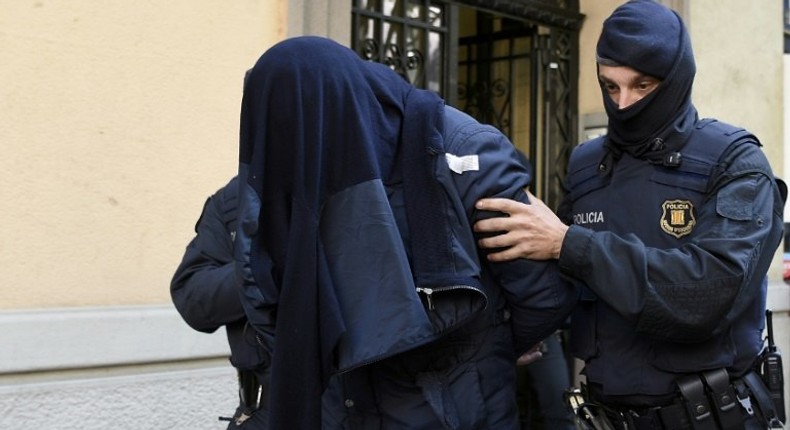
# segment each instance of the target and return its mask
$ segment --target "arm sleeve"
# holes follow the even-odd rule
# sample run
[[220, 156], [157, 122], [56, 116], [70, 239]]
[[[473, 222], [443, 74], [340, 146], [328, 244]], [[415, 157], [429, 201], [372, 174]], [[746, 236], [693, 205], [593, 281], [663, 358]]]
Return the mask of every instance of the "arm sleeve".
[[238, 210], [238, 225], [234, 247], [234, 271], [238, 280], [238, 293], [246, 316], [250, 324], [256, 331], [258, 341], [268, 353], [272, 353], [274, 345], [275, 331], [279, 298], [279, 291], [272, 275], [272, 263], [267, 254], [255, 246], [255, 241], [259, 234], [259, 216], [261, 212], [261, 202], [256, 191], [247, 182], [249, 164], [239, 163]]
[[[560, 278], [556, 261], [538, 261], [522, 259], [499, 263], [487, 262], [484, 249], [478, 249], [483, 270], [488, 272], [502, 288], [511, 310], [513, 330], [517, 353], [523, 353], [563, 325], [578, 297], [578, 289]], [[458, 192], [471, 224], [481, 219], [496, 216], [502, 216], [502, 214], [474, 210], [474, 204], [479, 198], [496, 197], [508, 198], [528, 203], [528, 198], [524, 190], [531, 180], [528, 167], [523, 164], [515, 148], [504, 135], [492, 128], [478, 125], [462, 139], [454, 139], [447, 149], [449, 153], [460, 156], [467, 155], [477, 156], [479, 171], [451, 172], [451, 177]]]
[[635, 235], [617, 235], [610, 232], [596, 232], [577, 226], [571, 226], [564, 241], [559, 260], [560, 267], [564, 275], [584, 282], [604, 301], [634, 323], [639, 331], [660, 338], [681, 342], [695, 342], [704, 340], [718, 333], [740, 314], [762, 287], [768, 267], [779, 244], [783, 230], [780, 197], [767, 161], [757, 146], [749, 144], [739, 146], [731, 156], [734, 160], [723, 174], [714, 191], [697, 213], [696, 237], [678, 248], [662, 249], [648, 247]]
[[171, 297], [176, 308], [186, 322], [196, 330], [204, 332], [213, 332], [221, 326], [242, 319], [244, 314], [235, 282], [231, 233], [227, 229], [223, 221], [221, 204], [223, 199], [217, 194], [207, 200], [200, 218], [196, 226], [196, 235], [187, 246], [183, 258], [172, 279], [170, 289]]

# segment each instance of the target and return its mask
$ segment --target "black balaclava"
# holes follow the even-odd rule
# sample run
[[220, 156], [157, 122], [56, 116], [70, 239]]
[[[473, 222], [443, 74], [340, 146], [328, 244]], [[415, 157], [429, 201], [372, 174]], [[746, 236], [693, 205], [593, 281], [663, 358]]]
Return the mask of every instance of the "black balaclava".
[[696, 118], [696, 111], [691, 102], [691, 92], [696, 69], [690, 40], [683, 22], [674, 11], [652, 0], [631, 0], [617, 8], [605, 21], [597, 46], [597, 63], [602, 64], [614, 64], [629, 67], [661, 80], [659, 87], [646, 97], [624, 109], [620, 109], [607, 93], [605, 87], [601, 86], [609, 126], [608, 135], [609, 145], [637, 157], [662, 159], [668, 152], [677, 150], [684, 144]]

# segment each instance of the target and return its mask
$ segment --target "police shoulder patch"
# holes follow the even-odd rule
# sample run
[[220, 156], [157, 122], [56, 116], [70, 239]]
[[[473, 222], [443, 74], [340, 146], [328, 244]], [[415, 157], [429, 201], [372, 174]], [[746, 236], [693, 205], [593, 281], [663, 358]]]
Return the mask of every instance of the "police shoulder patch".
[[666, 200], [662, 205], [662, 214], [660, 224], [663, 231], [677, 238], [687, 235], [691, 233], [696, 223], [693, 204], [687, 200]]

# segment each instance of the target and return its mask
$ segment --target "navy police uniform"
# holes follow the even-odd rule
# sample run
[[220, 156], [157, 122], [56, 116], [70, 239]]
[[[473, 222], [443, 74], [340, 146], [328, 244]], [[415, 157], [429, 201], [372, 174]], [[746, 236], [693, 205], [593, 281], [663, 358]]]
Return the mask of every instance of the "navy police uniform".
[[579, 145], [571, 155], [566, 186], [569, 193], [557, 213], [569, 224], [558, 261], [563, 274], [583, 288], [582, 300], [572, 317], [572, 346], [574, 354], [585, 361], [586, 393], [593, 402], [604, 405], [617, 428], [715, 429], [720, 428], [765, 428], [768, 411], [756, 404], [762, 388], [754, 385], [753, 369], [762, 350], [767, 286], [766, 274], [782, 235], [783, 197], [757, 138], [742, 128], [711, 119], [700, 120], [690, 98], [695, 68], [691, 45], [681, 19], [671, 10], [651, 0], [631, 0], [620, 7], [606, 20], [597, 46], [598, 64], [626, 66], [662, 80], [657, 89], [639, 101], [621, 110], [601, 86], [609, 123], [608, 135]]
[[210, 334], [225, 325], [231, 353], [230, 362], [238, 370], [240, 404], [227, 428], [263, 429], [264, 416], [254, 413], [261, 398], [265, 393], [258, 381], [264, 378], [255, 372], [265, 372], [267, 356], [256, 341], [253, 330], [249, 328], [241, 302], [234, 272], [233, 255], [233, 241], [237, 224], [238, 202], [238, 180], [234, 177], [230, 182], [207, 199], [200, 217], [195, 226], [196, 235], [187, 246], [183, 257], [172, 279], [170, 290], [174, 305], [187, 324], [193, 329]]
[[778, 242], [781, 205], [768, 164], [753, 135], [715, 121], [699, 122], [690, 141], [679, 152], [682, 161], [678, 166], [655, 163], [625, 154], [608, 159], [603, 138], [582, 144], [572, 155], [568, 200], [572, 225], [564, 240], [560, 261], [561, 270], [584, 285], [581, 303], [572, 318], [573, 353], [587, 363], [584, 371], [591, 397], [604, 404], [641, 409], [676, 402], [678, 377], [724, 367], [734, 379], [750, 372], [762, 347], [766, 293], [765, 275]]

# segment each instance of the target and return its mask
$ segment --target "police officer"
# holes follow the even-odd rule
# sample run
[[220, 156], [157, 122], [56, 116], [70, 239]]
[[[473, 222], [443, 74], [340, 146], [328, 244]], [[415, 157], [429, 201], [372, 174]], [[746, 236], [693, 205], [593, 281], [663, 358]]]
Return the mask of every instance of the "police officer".
[[263, 413], [256, 413], [265, 393], [260, 382], [264, 380], [267, 355], [256, 342], [253, 330], [249, 328], [239, 296], [234, 274], [233, 253], [233, 243], [237, 221], [238, 206], [237, 201], [238, 189], [236, 177], [208, 198], [195, 227], [196, 235], [187, 246], [183, 258], [172, 279], [170, 290], [174, 305], [187, 324], [195, 330], [210, 333], [225, 325], [231, 353], [230, 362], [238, 370], [240, 405], [232, 418], [224, 418], [230, 421], [227, 429], [264, 429], [265, 420]]
[[506, 247], [488, 257], [495, 262], [516, 258], [557, 259], [564, 278], [582, 287], [582, 297], [572, 317], [571, 341], [574, 354], [585, 361], [586, 400], [602, 406], [589, 414], [606, 418], [614, 428], [712, 429], [723, 428], [765, 428], [778, 423], [759, 377], [753, 371], [761, 356], [767, 283], [766, 274], [782, 235], [783, 195], [755, 136], [740, 128], [711, 119], [700, 119], [690, 97], [696, 68], [688, 34], [678, 14], [652, 0], [632, 0], [618, 7], [604, 23], [597, 46], [598, 75], [609, 126], [607, 135], [579, 145], [571, 155], [566, 187], [568, 192], [556, 216], [544, 204], [525, 205], [502, 199], [480, 200], [476, 208], [504, 212], [510, 216], [477, 222], [478, 232], [501, 232], [480, 242], [482, 247]]

